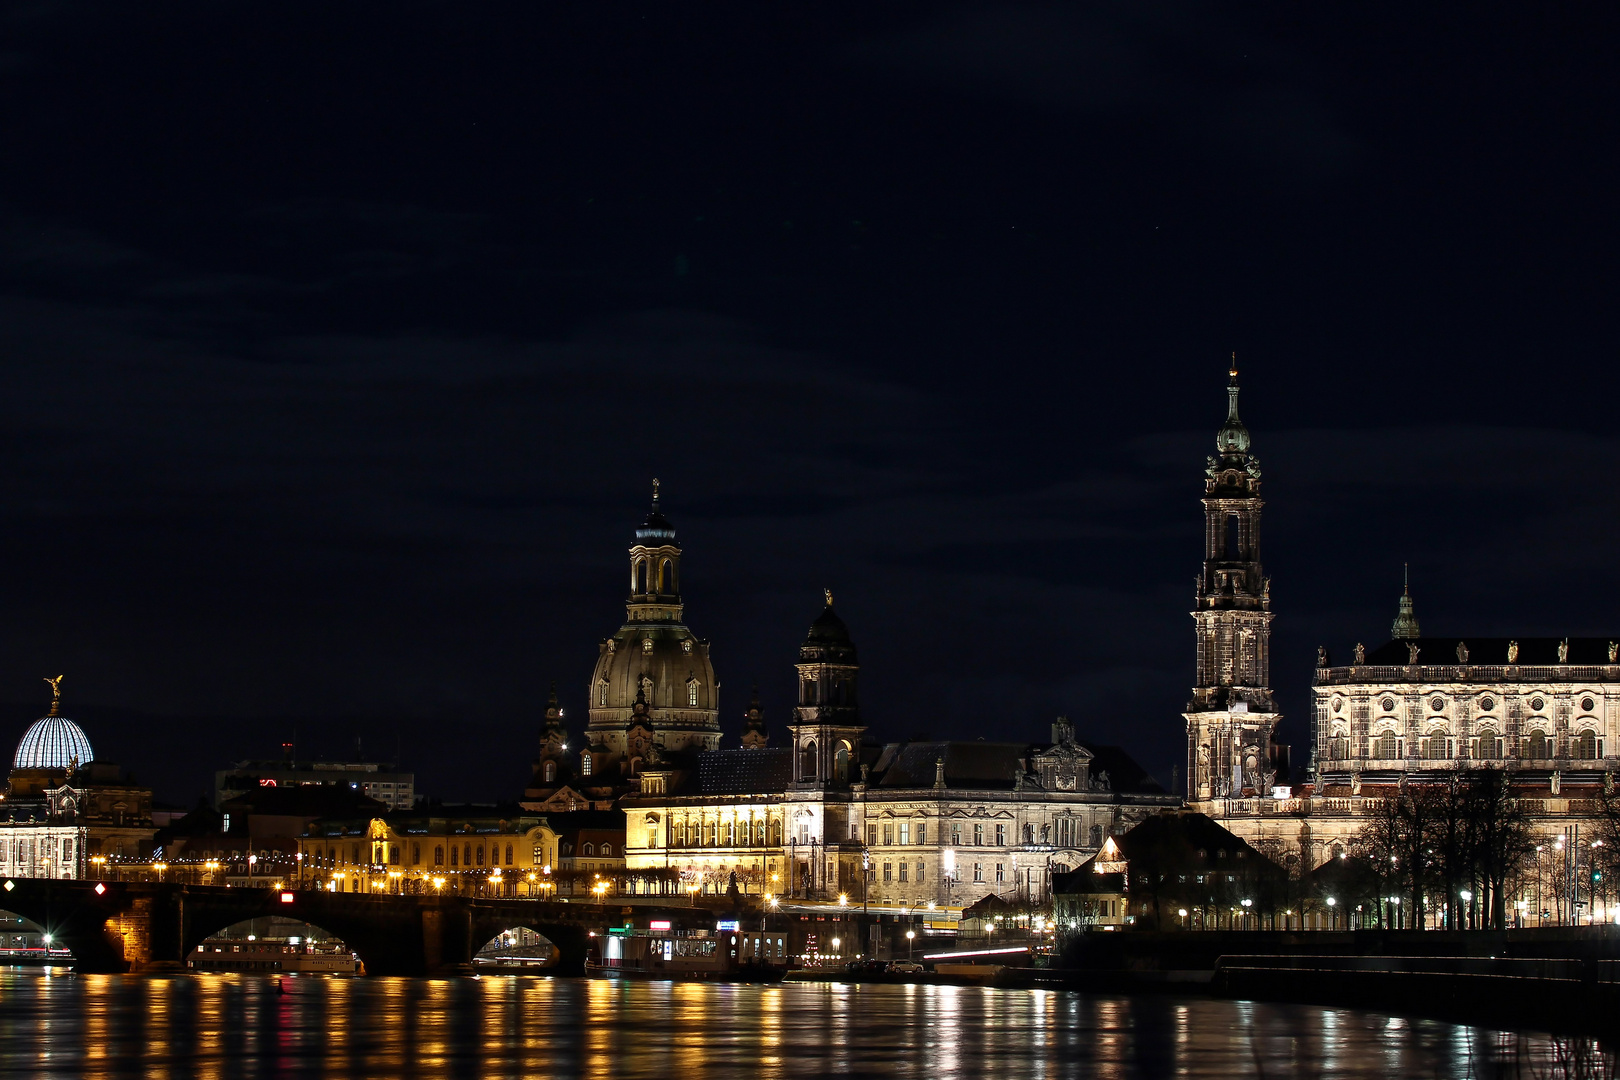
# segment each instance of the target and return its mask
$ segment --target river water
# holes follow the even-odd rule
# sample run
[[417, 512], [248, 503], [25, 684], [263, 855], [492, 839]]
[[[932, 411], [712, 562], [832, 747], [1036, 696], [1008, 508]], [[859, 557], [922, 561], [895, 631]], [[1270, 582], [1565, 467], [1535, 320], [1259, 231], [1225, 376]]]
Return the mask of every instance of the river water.
[[1473, 1077], [1566, 1075], [1548, 1065], [1563, 1047], [1546, 1039], [1351, 1010], [1160, 996], [1127, 997], [938, 986], [791, 984], [771, 987], [515, 977], [442, 980], [333, 977], [287, 978], [283, 994], [269, 977], [241, 975], [154, 977], [72, 976], [64, 972], [0, 968], [0, 1076], [217, 1080], [259, 1077], [644, 1077], [656, 1080], [726, 1080], [770, 1076], [1220, 1078], [1243, 1077]]

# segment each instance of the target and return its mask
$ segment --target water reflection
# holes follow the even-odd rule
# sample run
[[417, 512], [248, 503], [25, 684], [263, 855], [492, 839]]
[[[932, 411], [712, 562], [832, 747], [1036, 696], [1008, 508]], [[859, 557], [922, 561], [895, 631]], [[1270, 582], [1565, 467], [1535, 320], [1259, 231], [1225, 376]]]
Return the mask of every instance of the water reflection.
[[1128, 998], [951, 987], [789, 985], [768, 987], [491, 977], [456, 980], [289, 978], [282, 994], [272, 978], [229, 974], [139, 978], [0, 969], [0, 1074], [39, 1077], [165, 1077], [184, 1080], [266, 1077], [640, 1077], [682, 1080], [861, 1074], [906, 1077], [1002, 1075], [1041, 1078], [1361, 1077], [1559, 1075], [1548, 1040], [1348, 1010], [1165, 997]]

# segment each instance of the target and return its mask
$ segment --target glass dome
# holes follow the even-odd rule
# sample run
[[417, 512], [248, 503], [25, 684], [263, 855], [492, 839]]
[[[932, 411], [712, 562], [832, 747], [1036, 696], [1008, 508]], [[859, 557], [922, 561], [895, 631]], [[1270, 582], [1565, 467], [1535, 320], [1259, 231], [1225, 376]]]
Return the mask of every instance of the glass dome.
[[66, 770], [75, 759], [79, 767], [93, 760], [91, 744], [82, 729], [76, 723], [64, 717], [51, 715], [39, 719], [30, 727], [18, 744], [12, 768]]

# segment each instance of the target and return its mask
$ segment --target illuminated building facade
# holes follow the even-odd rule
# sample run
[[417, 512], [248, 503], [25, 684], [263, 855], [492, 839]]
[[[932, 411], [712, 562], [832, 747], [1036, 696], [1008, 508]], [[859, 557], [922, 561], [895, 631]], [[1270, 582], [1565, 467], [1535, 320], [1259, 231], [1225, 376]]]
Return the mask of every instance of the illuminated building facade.
[[60, 713], [60, 677], [50, 681], [54, 695], [49, 713], [33, 723], [19, 741], [4, 796], [0, 800], [0, 876], [82, 878], [98, 876], [109, 863], [136, 863], [151, 855], [153, 833], [150, 789], [131, 783], [118, 765], [95, 761], [92, 747], [81, 727]]
[[526, 813], [518, 808], [437, 806], [351, 819], [327, 819], [316, 822], [298, 840], [297, 865], [306, 886], [353, 893], [451, 893], [488, 896], [549, 898], [590, 895], [593, 886], [604, 881], [615, 892], [624, 867], [624, 817], [613, 811], [547, 815]]
[[1369, 651], [1356, 643], [1346, 664], [1338, 664], [1321, 648], [1312, 689], [1311, 774], [1305, 783], [1279, 784], [1288, 756], [1272, 737], [1279, 719], [1269, 685], [1270, 589], [1260, 563], [1259, 473], [1238, 411], [1235, 370], [1229, 390], [1229, 414], [1206, 470], [1204, 560], [1194, 613], [1197, 637], [1196, 681], [1187, 710], [1187, 804], [1281, 862], [1299, 861], [1307, 870], [1348, 849], [1351, 841], [1385, 802], [1424, 785], [1449, 784], [1491, 771], [1505, 776], [1510, 792], [1550, 842], [1577, 827], [1595, 838], [1602, 800], [1613, 794], [1620, 757], [1620, 638], [1423, 638], [1409, 588], [1400, 598], [1389, 641]]
[[830, 598], [799, 649], [799, 697], [787, 747], [769, 748], [757, 702], [750, 710], [743, 749], [707, 751], [642, 769], [640, 793], [624, 798], [628, 868], [665, 868], [682, 889], [718, 894], [735, 885], [742, 894], [909, 909], [931, 905], [961, 907], [989, 895], [1042, 899], [1049, 894], [1051, 874], [1073, 867], [1105, 841], [1158, 809], [1179, 804], [1117, 748], [1081, 745], [1067, 720], [1053, 725], [1051, 743], [871, 742], [858, 706], [859, 667], [855, 647]]

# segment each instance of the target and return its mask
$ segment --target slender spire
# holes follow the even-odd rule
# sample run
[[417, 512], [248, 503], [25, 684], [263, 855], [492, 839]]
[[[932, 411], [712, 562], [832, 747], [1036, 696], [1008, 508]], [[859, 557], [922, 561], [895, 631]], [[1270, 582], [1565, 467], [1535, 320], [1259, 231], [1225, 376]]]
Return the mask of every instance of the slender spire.
[[1229, 369], [1229, 383], [1228, 387], [1229, 411], [1226, 421], [1217, 433], [1217, 449], [1222, 455], [1239, 456], [1246, 454], [1251, 444], [1250, 435], [1239, 416], [1238, 403], [1239, 394], [1238, 373], [1234, 351]]
[[1420, 629], [1418, 620], [1415, 615], [1413, 599], [1410, 594], [1409, 581], [1409, 564], [1403, 564], [1403, 594], [1399, 602], [1397, 615], [1392, 625], [1392, 637], [1397, 640], [1416, 640], [1420, 638]]

